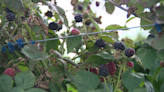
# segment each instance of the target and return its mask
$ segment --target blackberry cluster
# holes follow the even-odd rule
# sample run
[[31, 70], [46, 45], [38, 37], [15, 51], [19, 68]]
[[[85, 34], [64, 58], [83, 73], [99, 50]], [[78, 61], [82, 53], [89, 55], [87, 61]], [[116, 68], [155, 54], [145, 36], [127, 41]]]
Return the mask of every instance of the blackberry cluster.
[[116, 72], [116, 64], [112, 62], [109, 62], [107, 66], [108, 66], [108, 70], [110, 75], [114, 75]]
[[99, 71], [99, 75], [104, 77], [108, 76], [109, 72], [108, 71], [108, 67], [104, 64], [100, 66]]
[[11, 12], [7, 13], [6, 17], [8, 21], [14, 21], [15, 19], [15, 13]]
[[82, 22], [83, 19], [82, 14], [76, 14], [74, 18], [76, 22]]
[[49, 29], [54, 30], [58, 30], [59, 26], [58, 23], [54, 22], [50, 22], [52, 23], [49, 23], [49, 27], [48, 25]]
[[126, 47], [124, 43], [120, 41], [118, 41], [114, 43], [114, 49], [125, 50], [125, 46]]
[[105, 47], [106, 43], [101, 39], [100, 39], [96, 40], [96, 41], [95, 45], [99, 47]]
[[134, 66], [134, 63], [132, 61], [128, 61], [130, 62], [127, 62], [127, 66], [132, 67]]
[[129, 48], [125, 50], [125, 55], [128, 57], [130, 57], [134, 55], [135, 51], [133, 48]]

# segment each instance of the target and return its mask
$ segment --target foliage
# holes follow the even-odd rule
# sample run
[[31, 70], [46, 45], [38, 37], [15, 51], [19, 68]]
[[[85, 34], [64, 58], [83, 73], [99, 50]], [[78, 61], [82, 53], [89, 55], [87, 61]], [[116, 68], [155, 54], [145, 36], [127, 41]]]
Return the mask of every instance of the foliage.
[[[114, 43], [118, 41], [119, 36], [116, 29], [124, 29], [125, 31], [126, 25], [122, 26], [115, 24], [110, 25], [103, 29], [98, 26], [101, 24], [101, 16], [97, 18], [90, 8], [90, 3], [93, 3], [93, 0], [71, 0], [71, 4], [73, 7], [74, 15], [87, 11], [87, 16], [82, 22], [82, 26], [78, 26], [74, 19], [70, 25], [68, 21], [65, 10], [56, 4], [56, 0], [0, 0], [0, 52], [0, 92], [72, 92], [123, 92], [164, 92], [164, 68], [160, 66], [160, 62], [164, 60], [164, 31], [163, 24], [158, 24], [164, 21], [163, 15], [164, 0], [105, 0], [104, 6], [107, 13], [112, 14], [117, 6], [118, 7], [127, 12], [127, 18], [131, 15], [135, 16], [128, 19], [127, 22], [136, 17], [141, 18], [141, 26], [156, 23], [156, 26], [142, 27], [146, 30], [149, 28], [151, 36], [144, 40], [139, 42], [134, 42], [130, 39], [127, 38], [120, 40], [126, 44], [126, 49], [131, 48], [135, 49], [135, 55], [129, 58], [125, 57], [125, 51], [118, 50], [113, 47]], [[116, 64], [116, 73], [105, 77], [99, 76], [98, 71], [101, 64], [107, 65], [110, 61]], [[92, 32], [99, 32], [103, 30], [114, 30], [116, 31], [84, 36], [78, 36], [81, 34]], [[40, 8], [39, 1], [43, 5], [50, 7], [48, 11], [43, 17]], [[4, 75], [4, 70], [8, 68], [12, 68], [15, 72], [15, 76]], [[10, 12], [15, 13], [15, 21], [8, 21], [6, 15]], [[57, 22], [57, 30], [53, 30], [49, 29], [49, 21]], [[98, 47], [95, 43], [97, 39], [102, 39], [105, 43], [105, 47]], [[71, 34], [71, 27], [76, 28], [80, 31], [80, 34], [76, 35]], [[75, 53], [76, 57], [71, 58], [69, 57], [64, 57], [64, 53]], [[126, 65], [128, 61], [134, 62], [134, 67], [129, 67]], [[64, 25], [67, 29], [62, 31], [64, 32], [58, 33]], [[127, 9], [124, 8], [120, 5], [126, 5]], [[63, 37], [65, 39], [56, 39], [59, 37]], [[47, 39], [52, 39], [49, 41], [42, 41]], [[151, 10], [145, 12], [146, 9]], [[65, 36], [71, 37], [69, 39]]]

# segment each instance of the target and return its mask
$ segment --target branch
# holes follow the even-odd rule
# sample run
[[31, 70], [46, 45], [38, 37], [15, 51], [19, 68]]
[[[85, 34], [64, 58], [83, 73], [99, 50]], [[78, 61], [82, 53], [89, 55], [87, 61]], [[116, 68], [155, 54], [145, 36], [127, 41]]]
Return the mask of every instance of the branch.
[[[120, 5], [116, 3], [111, 0], [108, 0], [109, 2], [121, 9], [127, 12], [129, 11]], [[150, 23], [155, 23], [153, 21], [149, 20], [149, 19], [142, 16], [138, 14], [135, 14], [136, 17], [139, 17], [144, 20]]]

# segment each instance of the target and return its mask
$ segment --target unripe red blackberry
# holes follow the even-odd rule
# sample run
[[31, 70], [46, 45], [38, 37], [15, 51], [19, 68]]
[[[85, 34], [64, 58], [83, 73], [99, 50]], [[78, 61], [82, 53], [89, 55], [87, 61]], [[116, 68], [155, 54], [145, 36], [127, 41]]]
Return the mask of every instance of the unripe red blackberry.
[[76, 14], [74, 18], [76, 22], [82, 22], [83, 18], [82, 19], [82, 14]]
[[161, 68], [162, 67], [164, 67], [164, 64], [163, 63], [164, 61], [162, 61], [160, 63]]
[[130, 58], [130, 57], [134, 55], [135, 51], [133, 48], [129, 48], [125, 50], [125, 55]]
[[58, 23], [54, 22], [50, 22], [52, 23], [49, 23], [49, 29], [53, 30], [57, 30], [59, 27]]
[[95, 68], [93, 68], [89, 71], [96, 74], [99, 74], [99, 70], [96, 66]]
[[126, 45], [122, 42], [120, 41], [118, 41], [114, 43], [114, 49], [125, 50]]
[[96, 6], [98, 7], [100, 3], [101, 2], [96, 1]]
[[[104, 78], [102, 77], [100, 77], [100, 82], [104, 82]], [[107, 78], [105, 78], [106, 80], [107, 82]]]
[[77, 29], [75, 28], [71, 30], [71, 34], [73, 35], [77, 35], [81, 32]]
[[96, 40], [95, 45], [99, 47], [105, 47], [106, 43], [101, 39], [97, 39], [99, 40]]
[[11, 76], [14, 76], [15, 72], [14, 69], [10, 68], [7, 68], [4, 72], [4, 74]]
[[134, 63], [132, 61], [128, 61], [130, 62], [127, 62], [127, 66], [132, 67], [134, 66]]
[[112, 62], [109, 62], [107, 66], [108, 66], [108, 70], [110, 75], [114, 75], [116, 72], [116, 64]]
[[8, 21], [14, 21], [15, 19], [15, 13], [11, 12], [7, 13], [6, 17]]
[[100, 66], [99, 71], [99, 75], [104, 77], [108, 76], [109, 72], [108, 71], [108, 67], [104, 64]]

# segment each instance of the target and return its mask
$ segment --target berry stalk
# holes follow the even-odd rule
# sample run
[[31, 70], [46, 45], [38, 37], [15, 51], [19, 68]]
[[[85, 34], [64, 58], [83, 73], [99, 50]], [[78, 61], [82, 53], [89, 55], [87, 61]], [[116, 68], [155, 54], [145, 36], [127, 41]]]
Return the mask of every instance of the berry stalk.
[[[83, 21], [83, 27], [86, 33], [87, 33], [86, 26], [85, 25], [85, 21]], [[91, 41], [96, 42], [94, 41], [93, 41], [91, 37], [88, 35], [87, 36]]]
[[104, 80], [106, 86], [107, 92], [109, 92], [108, 89], [107, 82], [105, 76], [104, 78], [103, 76]]
[[30, 27], [28, 26], [27, 22], [24, 22], [24, 26], [25, 26], [29, 34], [32, 41], [36, 40], [35, 39], [32, 33], [32, 31]]
[[119, 72], [119, 74], [116, 86], [114, 92], [117, 92], [118, 86], [119, 88], [121, 74], [123, 69], [125, 66], [126, 62], [123, 62], [122, 66], [120, 61], [119, 64], [121, 66]]

